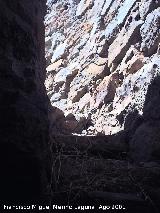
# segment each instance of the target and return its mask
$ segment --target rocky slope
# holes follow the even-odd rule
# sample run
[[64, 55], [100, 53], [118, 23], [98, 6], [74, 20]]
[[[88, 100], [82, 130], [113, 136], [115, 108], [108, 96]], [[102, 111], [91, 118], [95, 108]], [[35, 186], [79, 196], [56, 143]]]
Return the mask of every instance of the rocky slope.
[[46, 48], [47, 70], [47, 78], [45, 83], [49, 97], [53, 106], [55, 106], [62, 110], [67, 117], [60, 116], [60, 120], [64, 119], [63, 127], [72, 132], [76, 132], [84, 134], [89, 134], [93, 135], [98, 133], [109, 134], [116, 133], [125, 127], [126, 116], [132, 112], [142, 115], [146, 95], [148, 87], [154, 78], [159, 75], [160, 63], [160, 51], [158, 46], [160, 39], [160, 0], [78, 0], [74, 1], [70, 0], [48, 0], [47, 7], [47, 14], [45, 18], [46, 32]]

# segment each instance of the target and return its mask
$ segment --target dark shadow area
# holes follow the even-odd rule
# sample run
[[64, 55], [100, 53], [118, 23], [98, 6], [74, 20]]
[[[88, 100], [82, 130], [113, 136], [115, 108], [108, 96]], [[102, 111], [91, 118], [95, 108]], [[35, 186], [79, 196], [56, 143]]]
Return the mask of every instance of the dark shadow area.
[[43, 18], [45, 14], [45, 1], [33, 1], [33, 2], [22, 0], [13, 1], [7, 0], [6, 1], [0, 0], [0, 83], [0, 174], [0, 204], [1, 212], [4, 212], [2, 205], [7, 204], [13, 205], [20, 204], [30, 204], [47, 202], [49, 190], [47, 188], [50, 182], [50, 172], [51, 166], [50, 162], [49, 139], [48, 105], [49, 101], [46, 94], [44, 85], [45, 75], [44, 38], [44, 29]]
[[131, 157], [132, 157], [133, 161], [137, 162], [144, 161], [155, 161], [159, 163], [160, 161], [160, 132], [159, 134], [160, 128], [160, 76], [156, 76], [152, 81], [148, 88], [143, 109], [143, 116], [139, 115], [137, 111], [134, 111], [129, 114], [128, 115], [125, 120], [125, 124], [124, 127], [125, 131], [127, 131]]
[[6, 144], [1, 144], [0, 157], [1, 166], [0, 164], [1, 172], [1, 181], [0, 185], [1, 195], [0, 199], [1, 201], [5, 200], [6, 202], [4, 203], [14, 204], [18, 202], [19, 204], [28, 202], [31, 203], [38, 199], [39, 200], [40, 200], [41, 190], [41, 185], [39, 177], [40, 177], [40, 172], [41, 168], [40, 167], [41, 163], [38, 158], [37, 159], [34, 153], [32, 153], [26, 152], [21, 150], [13, 144], [5, 143]]

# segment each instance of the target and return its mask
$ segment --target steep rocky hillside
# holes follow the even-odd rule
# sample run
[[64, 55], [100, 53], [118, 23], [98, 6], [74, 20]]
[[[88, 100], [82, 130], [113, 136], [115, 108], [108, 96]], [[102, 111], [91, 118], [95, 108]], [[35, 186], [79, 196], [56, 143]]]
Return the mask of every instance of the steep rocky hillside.
[[[48, 0], [47, 7], [47, 14], [45, 18], [46, 32], [46, 48], [47, 70], [46, 88], [52, 104], [64, 112], [66, 118], [62, 126], [72, 132], [94, 135], [98, 133], [109, 134], [114, 134], [124, 128], [129, 114], [131, 120], [138, 117], [143, 114], [143, 109], [147, 91], [149, 86], [154, 78], [160, 74], [160, 51], [159, 47], [160, 37], [160, 0]], [[62, 120], [63, 116], [56, 118]]]

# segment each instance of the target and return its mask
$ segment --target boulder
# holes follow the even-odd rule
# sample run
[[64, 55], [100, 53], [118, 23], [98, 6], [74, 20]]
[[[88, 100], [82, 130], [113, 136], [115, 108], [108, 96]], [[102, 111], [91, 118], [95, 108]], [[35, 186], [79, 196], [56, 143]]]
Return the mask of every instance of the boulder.
[[160, 123], [159, 121], [155, 121], [153, 122], [147, 122], [139, 126], [136, 131], [133, 137], [130, 142], [130, 155], [131, 159], [135, 162], [140, 162], [155, 161], [159, 161], [160, 159]]

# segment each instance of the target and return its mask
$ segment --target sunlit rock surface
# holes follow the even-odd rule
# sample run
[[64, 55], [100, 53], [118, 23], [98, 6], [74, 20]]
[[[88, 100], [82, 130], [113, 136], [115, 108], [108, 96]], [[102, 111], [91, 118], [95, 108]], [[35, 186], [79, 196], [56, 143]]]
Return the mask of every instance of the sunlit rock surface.
[[68, 129], [73, 133], [76, 128], [76, 121], [83, 121], [83, 123], [77, 132], [81, 134], [87, 134], [96, 135], [97, 133], [112, 134], [116, 133], [123, 129], [127, 115], [135, 110], [141, 115], [143, 114], [143, 109], [148, 87], [153, 79], [160, 73], [160, 52], [158, 46], [160, 39], [160, 1], [149, 0], [145, 1], [131, 0], [78, 0], [74, 1], [70, 0], [48, 0], [47, 7], [47, 14], [45, 18], [46, 32], [46, 47], [47, 73], [46, 86], [52, 105], [57, 107], [64, 112], [65, 116], [72, 113], [75, 119], [66, 120]]

